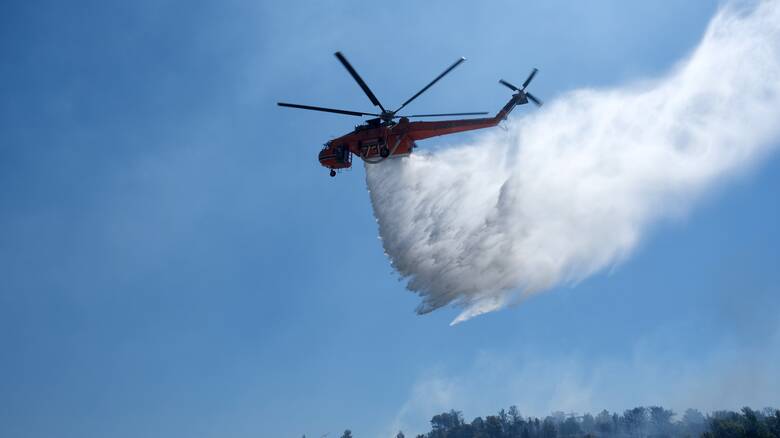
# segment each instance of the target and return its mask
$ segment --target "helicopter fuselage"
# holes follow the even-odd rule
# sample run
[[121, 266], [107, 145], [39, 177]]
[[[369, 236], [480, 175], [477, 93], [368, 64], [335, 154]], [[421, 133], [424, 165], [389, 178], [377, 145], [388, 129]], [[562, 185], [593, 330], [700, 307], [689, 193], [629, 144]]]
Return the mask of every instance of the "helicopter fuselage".
[[353, 132], [327, 142], [319, 153], [319, 160], [321, 165], [334, 171], [352, 167], [352, 155], [356, 155], [369, 164], [375, 164], [386, 159], [407, 156], [417, 147], [416, 141], [439, 136], [492, 127], [504, 120], [516, 105], [526, 103], [525, 96], [518, 93], [493, 117], [486, 118], [464, 119], [437, 121], [420, 121], [410, 122], [408, 118], [403, 117], [397, 122], [380, 122], [376, 119], [370, 121], [366, 124], [358, 125]]

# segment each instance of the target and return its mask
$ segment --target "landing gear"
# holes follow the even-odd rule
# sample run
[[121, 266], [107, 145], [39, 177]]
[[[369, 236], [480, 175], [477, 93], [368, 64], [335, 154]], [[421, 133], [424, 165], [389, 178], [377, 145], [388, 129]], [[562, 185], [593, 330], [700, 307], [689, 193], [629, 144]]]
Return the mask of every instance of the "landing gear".
[[331, 177], [335, 177], [336, 175], [336, 171], [333, 169], [331, 169], [329, 174], [330, 174]]
[[380, 149], [380, 155], [382, 158], [386, 158], [389, 157], [390, 153], [389, 149], [385, 146]]

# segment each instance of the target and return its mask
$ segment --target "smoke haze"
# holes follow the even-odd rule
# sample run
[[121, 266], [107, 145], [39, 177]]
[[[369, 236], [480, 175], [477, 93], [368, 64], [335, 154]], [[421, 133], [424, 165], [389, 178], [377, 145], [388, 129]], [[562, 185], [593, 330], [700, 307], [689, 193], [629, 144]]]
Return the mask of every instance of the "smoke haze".
[[384, 248], [393, 266], [423, 300], [417, 312], [426, 313], [451, 303], [464, 308], [453, 324], [497, 309], [560, 284], [575, 283], [628, 257], [652, 224], [662, 218], [684, 214], [698, 198], [723, 180], [760, 159], [777, 146], [780, 129], [780, 1], [766, 1], [747, 9], [729, 5], [715, 16], [695, 51], [663, 77], [608, 89], [577, 89], [535, 110], [507, 122], [508, 132], [497, 130], [478, 136], [472, 143], [434, 152], [425, 152], [367, 167], [367, 181]]

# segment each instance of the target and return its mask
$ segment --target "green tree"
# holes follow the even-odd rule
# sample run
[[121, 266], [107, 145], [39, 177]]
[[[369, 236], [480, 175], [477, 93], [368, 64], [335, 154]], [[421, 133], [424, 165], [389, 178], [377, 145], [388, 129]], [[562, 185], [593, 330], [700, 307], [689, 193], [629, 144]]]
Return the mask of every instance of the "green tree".
[[501, 409], [498, 414], [498, 419], [500, 420], [501, 430], [503, 435], [507, 435], [511, 429], [511, 421], [509, 416], [507, 412], [503, 409]]
[[556, 427], [551, 417], [547, 417], [542, 424], [540, 434], [541, 438], [556, 438], [557, 434]]
[[595, 431], [595, 418], [589, 413], [585, 413], [587, 414], [583, 415], [581, 425], [582, 431], [589, 434]]
[[484, 431], [485, 427], [485, 423], [483, 419], [480, 417], [476, 417], [471, 423], [471, 428], [474, 433], [478, 433]]
[[740, 438], [745, 437], [745, 429], [738, 413], [726, 411], [715, 411], [710, 418], [709, 423], [710, 432], [713, 438]]
[[522, 417], [517, 407], [518, 406], [513, 405], [511, 407], [510, 405], [508, 412], [509, 418], [512, 424], [518, 424], [522, 421]]
[[770, 431], [776, 438], [780, 438], [780, 410], [775, 410], [773, 415], [767, 415], [767, 420], [766, 418], [767, 426]]
[[687, 409], [682, 417], [681, 422], [682, 434], [693, 437], [700, 436], [705, 430], [707, 426], [705, 416], [700, 411], [693, 409]]
[[666, 437], [671, 435], [673, 431], [671, 420], [674, 415], [673, 411], [665, 409], [659, 406], [653, 406], [649, 408], [650, 421], [653, 431], [653, 435]]
[[485, 418], [484, 429], [488, 437], [493, 438], [499, 438], [503, 437], [503, 430], [501, 418], [496, 416], [489, 416]]
[[759, 419], [757, 413], [747, 406], [742, 409], [742, 421], [746, 436], [752, 438], [772, 438], [772, 435], [768, 426], [767, 423]]
[[595, 417], [595, 430], [602, 436], [611, 434], [613, 431], [613, 423], [612, 418], [610, 414], [607, 410], [603, 410]]
[[581, 431], [580, 426], [577, 421], [575, 417], [571, 416], [564, 421], [559, 425], [559, 432], [562, 437], [575, 437], [579, 435]]
[[456, 428], [464, 424], [461, 412], [453, 410], [449, 410], [451, 411], [436, 415], [431, 419], [432, 431], [443, 435], [448, 431]]
[[643, 436], [646, 422], [646, 409], [643, 407], [638, 407], [624, 411], [623, 419], [627, 432], [631, 435], [641, 437]]

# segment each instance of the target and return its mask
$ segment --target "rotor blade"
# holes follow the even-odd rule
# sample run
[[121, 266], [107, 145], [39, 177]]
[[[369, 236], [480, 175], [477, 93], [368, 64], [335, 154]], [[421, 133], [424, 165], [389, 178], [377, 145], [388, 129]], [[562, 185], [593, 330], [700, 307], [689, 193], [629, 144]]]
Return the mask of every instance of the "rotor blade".
[[534, 68], [528, 77], [525, 81], [522, 86], [522, 89], [525, 89], [529, 84], [537, 73], [539, 69], [535, 68]]
[[278, 102], [278, 106], [310, 110], [326, 112], [357, 116], [371, 115], [372, 116], [379, 116], [379, 114], [352, 111], [320, 107], [304, 105], [286, 103]]
[[508, 82], [502, 79], [500, 79], [499, 82], [500, 83], [506, 86], [514, 91], [519, 91], [519, 89], [515, 86]]
[[543, 104], [544, 103], [530, 93], [526, 92], [525, 94], [527, 98], [535, 103], [536, 105], [541, 107]]
[[414, 117], [429, 117], [452, 116], [461, 116], [480, 115], [484, 115], [489, 113], [487, 112], [467, 112], [465, 113], [456, 113], [434, 114], [422, 114], [418, 115], [400, 116], [396, 116], [396, 118], [401, 117], [405, 117], [409, 118]]
[[432, 86], [438, 81], [455, 68], [466, 60], [462, 57], [454, 63], [427, 85], [413, 96], [401, 105], [395, 112], [399, 111], [423, 93]]
[[374, 105], [380, 107], [383, 112], [386, 111], [373, 93], [356, 71], [347, 60], [341, 52], [336, 52], [335, 55], [362, 89], [367, 96]]

